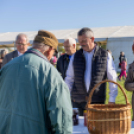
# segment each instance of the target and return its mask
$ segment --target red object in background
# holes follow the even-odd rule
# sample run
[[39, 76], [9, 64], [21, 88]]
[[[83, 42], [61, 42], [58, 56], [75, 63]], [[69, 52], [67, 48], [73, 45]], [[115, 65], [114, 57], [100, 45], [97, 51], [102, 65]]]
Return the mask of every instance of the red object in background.
[[84, 110], [84, 126], [87, 126], [87, 112], [88, 111]]
[[132, 50], [134, 53], [134, 42], [133, 40]]
[[124, 70], [122, 71], [126, 70], [126, 67], [127, 65], [125, 61], [122, 61], [121, 66], [121, 70]]

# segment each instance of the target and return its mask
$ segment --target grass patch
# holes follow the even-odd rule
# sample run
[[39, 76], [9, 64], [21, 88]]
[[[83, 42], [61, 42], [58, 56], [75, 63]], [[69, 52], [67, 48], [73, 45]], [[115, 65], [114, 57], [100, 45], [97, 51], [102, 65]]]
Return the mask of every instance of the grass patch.
[[[115, 103], [118, 104], [126, 104], [126, 101], [124, 96], [120, 88], [118, 86], [118, 95], [117, 95]], [[124, 90], [126, 94], [130, 104], [132, 104], [132, 92], [126, 90], [124, 86], [125, 80], [120, 80], [122, 81], [117, 81], [121, 86]], [[106, 95], [106, 99], [105, 103], [107, 104], [109, 100], [109, 84], [107, 83]], [[131, 108], [131, 113], [132, 113], [132, 109]], [[132, 114], [131, 114], [131, 115], [132, 115]]]

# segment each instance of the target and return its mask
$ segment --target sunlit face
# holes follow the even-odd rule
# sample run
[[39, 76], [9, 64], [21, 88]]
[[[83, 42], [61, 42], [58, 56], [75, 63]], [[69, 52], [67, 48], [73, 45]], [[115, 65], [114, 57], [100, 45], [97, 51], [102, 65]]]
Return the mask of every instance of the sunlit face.
[[72, 55], [73, 52], [74, 54], [75, 49], [76, 51], [75, 44], [71, 45], [71, 43], [70, 45], [68, 40], [64, 42], [64, 47], [65, 51], [68, 55]]
[[88, 38], [90, 37], [88, 37], [84, 34], [85, 35], [78, 36], [78, 39], [79, 43], [83, 50], [89, 52], [93, 50], [95, 45], [94, 42], [94, 37]]
[[16, 46], [18, 51], [23, 54], [24, 53], [28, 50], [27, 49], [28, 45], [26, 37], [22, 36], [18, 37], [18, 39], [16, 41]]

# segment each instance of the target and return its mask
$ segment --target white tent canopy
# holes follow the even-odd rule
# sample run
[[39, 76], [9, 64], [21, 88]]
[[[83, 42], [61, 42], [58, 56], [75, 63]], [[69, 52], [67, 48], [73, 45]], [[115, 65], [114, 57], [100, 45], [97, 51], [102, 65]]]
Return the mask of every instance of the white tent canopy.
[[[97, 40], [101, 41], [99, 40], [105, 40], [109, 38], [117, 38], [130, 37], [134, 37], [134, 26], [119, 26], [117, 27], [105, 27], [95, 28], [91, 28], [94, 32], [94, 34], [97, 42]], [[55, 30], [49, 31], [55, 34], [59, 41], [59, 42], [64, 39], [68, 37], [71, 37], [77, 39], [77, 34], [80, 29], [73, 29], [69, 30]], [[0, 45], [3, 44], [9, 44], [13, 43], [16, 37], [19, 33], [22, 33], [20, 32], [8, 32], [4, 33], [0, 33]], [[32, 31], [34, 32], [22, 32], [26, 34], [27, 34], [28, 37], [30, 41], [32, 41], [37, 33], [37, 31]]]
[[[110, 49], [114, 58], [114, 63], [115, 61], [116, 68], [118, 68], [119, 61], [119, 57], [120, 51], [124, 51], [127, 58], [128, 64], [129, 64], [133, 61], [134, 57], [131, 48], [134, 38], [134, 26], [119, 26], [117, 27], [106, 27], [94, 28], [90, 28], [93, 30], [95, 37], [95, 41], [101, 41], [106, 40], [107, 42], [107, 49]], [[68, 38], [69, 37], [75, 38], [77, 41], [77, 34], [80, 29], [72, 29], [68, 30], [53, 30], [49, 31], [56, 35], [57, 39], [58, 39], [59, 43], [63, 43], [64, 39]], [[9, 32], [5, 33], [0, 33], [0, 45], [7, 44], [12, 44], [15, 40], [16, 36], [21, 32]], [[27, 35], [30, 41], [31, 44], [34, 38], [37, 33], [37, 31], [32, 31], [34, 32], [23, 32], [24, 33]]]

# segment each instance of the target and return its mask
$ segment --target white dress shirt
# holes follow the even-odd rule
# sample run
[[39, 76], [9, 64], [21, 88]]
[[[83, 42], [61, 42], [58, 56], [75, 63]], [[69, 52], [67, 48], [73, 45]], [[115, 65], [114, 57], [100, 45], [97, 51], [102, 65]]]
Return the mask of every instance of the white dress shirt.
[[[91, 73], [92, 59], [94, 52], [94, 50], [93, 50], [90, 52], [83, 51], [84, 57], [85, 55], [86, 64], [86, 68], [84, 78], [85, 83], [87, 91], [89, 90], [89, 88], [91, 80]], [[110, 53], [108, 53], [107, 62], [107, 75], [108, 79], [116, 82], [117, 76], [114, 63], [112, 57]], [[74, 55], [76, 54], [72, 55], [72, 56], [69, 63], [68, 69], [67, 69], [65, 81], [69, 88], [71, 90], [73, 86], [74, 80], [74, 70], [73, 65]], [[115, 84], [111, 83], [109, 83], [109, 87], [110, 91], [109, 93], [110, 97], [109, 98], [109, 102], [115, 102], [115, 99], [117, 95], [117, 86]]]
[[24, 55], [18, 51], [18, 57], [22, 55]]

